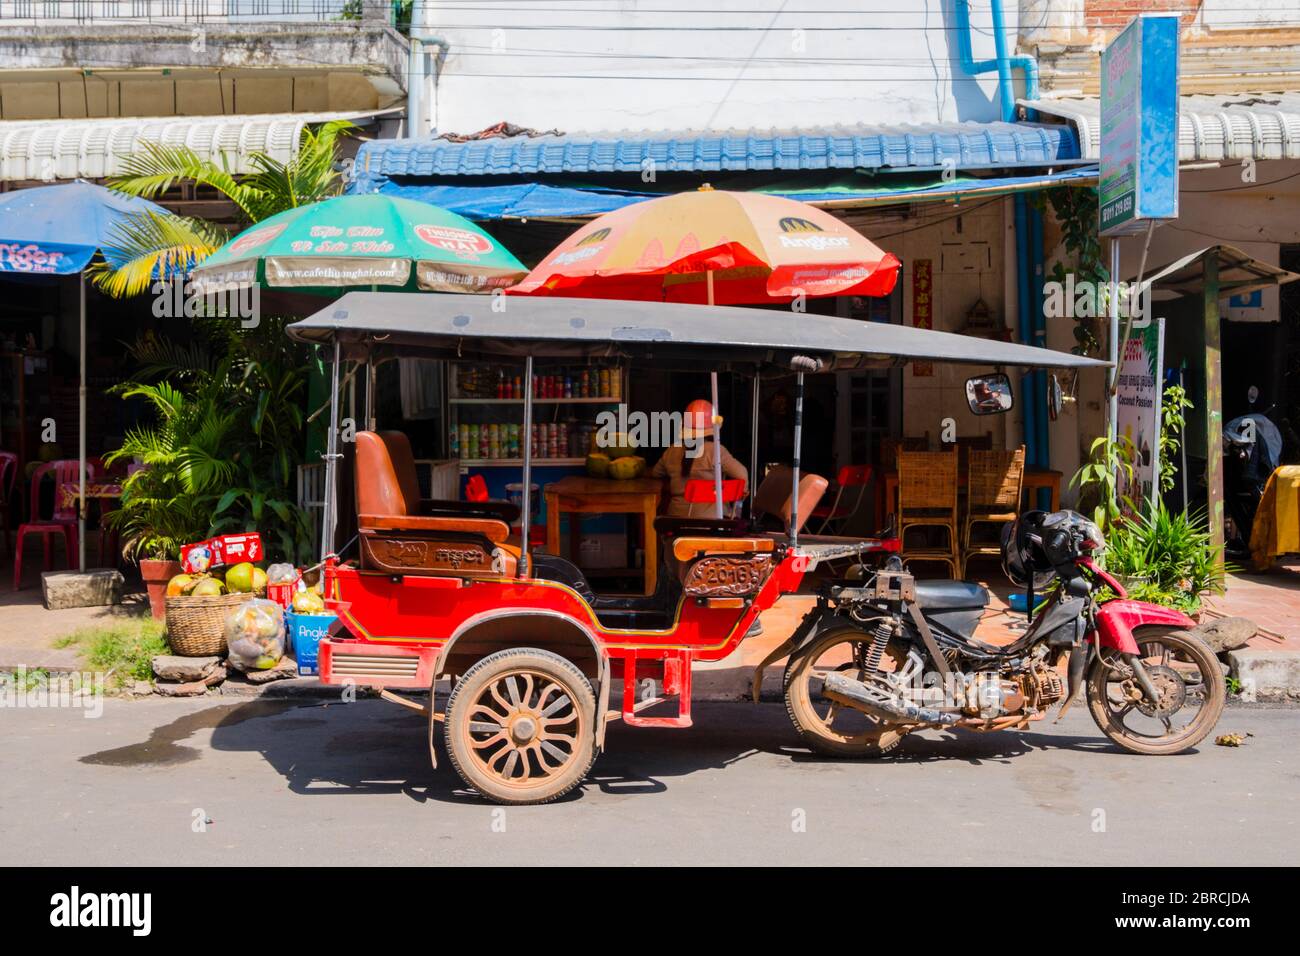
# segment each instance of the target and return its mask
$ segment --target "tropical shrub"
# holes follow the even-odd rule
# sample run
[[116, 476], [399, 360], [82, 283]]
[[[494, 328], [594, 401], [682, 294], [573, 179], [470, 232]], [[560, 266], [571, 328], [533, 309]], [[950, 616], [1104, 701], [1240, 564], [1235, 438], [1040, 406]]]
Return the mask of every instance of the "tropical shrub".
[[1090, 447], [1087, 462], [1070, 478], [1069, 487], [1079, 489], [1077, 510], [1090, 517], [1107, 534], [1123, 513], [1135, 510], [1133, 501], [1118, 494], [1120, 475], [1125, 478], [1124, 486], [1131, 486], [1134, 481], [1136, 450], [1131, 440], [1124, 436], [1118, 436], [1114, 442], [1103, 436], [1095, 440]]
[[1170, 492], [1174, 488], [1178, 469], [1178, 457], [1186, 423], [1185, 414], [1186, 410], [1193, 407], [1193, 403], [1187, 398], [1185, 389], [1180, 385], [1166, 386], [1163, 391], [1161, 419], [1159, 488], [1162, 494]]
[[1203, 512], [1172, 512], [1162, 502], [1158, 507], [1125, 517], [1114, 523], [1108, 533], [1104, 559], [1107, 571], [1131, 582], [1130, 597], [1193, 612], [1199, 608], [1201, 595], [1206, 592], [1223, 592], [1224, 577], [1221, 548], [1212, 547], [1210, 531]]
[[122, 447], [108, 456], [108, 462], [137, 459], [147, 467], [126, 479], [121, 508], [111, 519], [123, 531], [126, 556], [176, 558], [180, 545], [220, 533], [259, 530], [269, 559], [302, 562], [308, 557], [311, 529], [307, 513], [296, 504], [296, 477], [304, 440], [304, 409], [310, 362], [304, 349], [284, 336], [284, 320], [265, 317], [255, 330], [219, 319], [195, 319], [202, 341], [187, 348], [159, 336], [144, 337], [129, 349], [141, 367], [136, 379], [117, 388], [123, 398], [144, 398], [158, 422], [129, 431]]

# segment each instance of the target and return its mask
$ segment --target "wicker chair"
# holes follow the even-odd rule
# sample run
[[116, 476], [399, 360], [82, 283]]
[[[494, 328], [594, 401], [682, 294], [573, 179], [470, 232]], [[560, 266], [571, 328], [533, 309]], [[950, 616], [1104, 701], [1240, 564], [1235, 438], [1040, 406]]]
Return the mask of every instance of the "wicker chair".
[[977, 524], [1004, 524], [1014, 520], [1017, 516], [1020, 504], [1026, 451], [1022, 446], [1014, 451], [990, 451], [973, 449], [969, 451], [968, 493], [962, 532], [961, 574], [965, 573], [966, 562], [974, 555], [1000, 554], [999, 544], [992, 542], [975, 544], [972, 539], [972, 527]]
[[969, 453], [973, 450], [989, 451], [993, 449], [993, 434], [990, 430], [980, 435], [960, 437], [956, 438], [954, 443], [958, 454], [958, 460], [959, 476], [969, 476]]
[[[954, 451], [928, 452], [899, 450], [898, 454], [899, 496], [897, 532], [906, 560], [942, 561], [950, 566], [955, 577], [960, 577], [961, 565], [958, 531], [958, 496], [957, 455]], [[908, 529], [919, 527], [941, 527], [948, 531], [948, 547], [909, 548], [905, 536]]]

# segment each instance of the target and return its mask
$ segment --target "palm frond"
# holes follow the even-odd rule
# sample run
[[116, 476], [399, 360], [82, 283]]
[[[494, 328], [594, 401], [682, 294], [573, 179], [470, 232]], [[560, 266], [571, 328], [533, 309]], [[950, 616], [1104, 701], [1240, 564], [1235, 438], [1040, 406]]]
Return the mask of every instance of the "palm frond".
[[97, 287], [114, 298], [132, 297], [151, 290], [156, 282], [178, 278], [225, 243], [227, 236], [219, 227], [200, 219], [147, 212], [127, 218], [116, 227], [104, 249], [104, 258], [93, 263], [89, 270]]
[[262, 197], [251, 183], [238, 180], [223, 161], [220, 165], [202, 157], [189, 147], [182, 145], [167, 145], [147, 141], [142, 143], [140, 151], [125, 157], [122, 163], [123, 175], [109, 179], [110, 187], [130, 195], [154, 198], [180, 182], [190, 182], [215, 188], [239, 207], [247, 217], [255, 221], [254, 209], [260, 205]]

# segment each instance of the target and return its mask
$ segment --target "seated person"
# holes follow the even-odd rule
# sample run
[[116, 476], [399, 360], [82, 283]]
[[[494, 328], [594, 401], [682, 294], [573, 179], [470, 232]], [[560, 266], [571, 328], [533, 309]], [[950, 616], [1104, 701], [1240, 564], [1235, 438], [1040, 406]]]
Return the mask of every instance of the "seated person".
[[[720, 443], [715, 447], [713, 436], [714, 409], [709, 401], [699, 399], [690, 403], [685, 412], [683, 426], [683, 439], [690, 439], [690, 449], [684, 444], [674, 445], [666, 450], [650, 472], [651, 477], [669, 480], [670, 496], [666, 513], [678, 517], [693, 516], [692, 505], [684, 499], [687, 479], [713, 480], [715, 456], [720, 454], [723, 478], [748, 480], [748, 470]], [[713, 514], [711, 506], [695, 506], [700, 514]], [[719, 416], [718, 423], [720, 429], [722, 421]]]

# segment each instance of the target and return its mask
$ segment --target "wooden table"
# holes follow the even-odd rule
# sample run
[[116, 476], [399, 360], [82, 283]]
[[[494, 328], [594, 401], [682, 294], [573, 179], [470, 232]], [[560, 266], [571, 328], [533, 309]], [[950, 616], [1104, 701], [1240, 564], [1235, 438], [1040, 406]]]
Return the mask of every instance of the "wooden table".
[[[603, 514], [625, 513], [641, 516], [643, 538], [645, 595], [654, 594], [657, 584], [658, 558], [658, 541], [653, 524], [664, 488], [663, 482], [657, 479], [640, 479], [618, 480], [572, 475], [545, 486], [547, 538], [547, 551], [555, 556], [560, 554], [562, 514]], [[575, 542], [579, 534], [578, 519], [574, 518], [571, 534]]]
[[[1022, 494], [1036, 493], [1038, 489], [1047, 489], [1050, 493], [1050, 511], [1057, 511], [1060, 507], [1060, 486], [1063, 475], [1060, 471], [1027, 467], [1024, 472], [1022, 482]], [[886, 514], [893, 514], [897, 506], [898, 478], [898, 471], [885, 471], [882, 476], [884, 488], [884, 508]]]
[[[103, 481], [89, 480], [86, 484], [86, 492], [87, 504], [91, 500], [98, 500], [102, 502], [118, 499], [122, 496], [123, 491], [121, 483], [114, 481]], [[78, 508], [81, 498], [79, 482], [64, 482], [58, 489], [60, 498], [59, 503], [62, 509]]]

